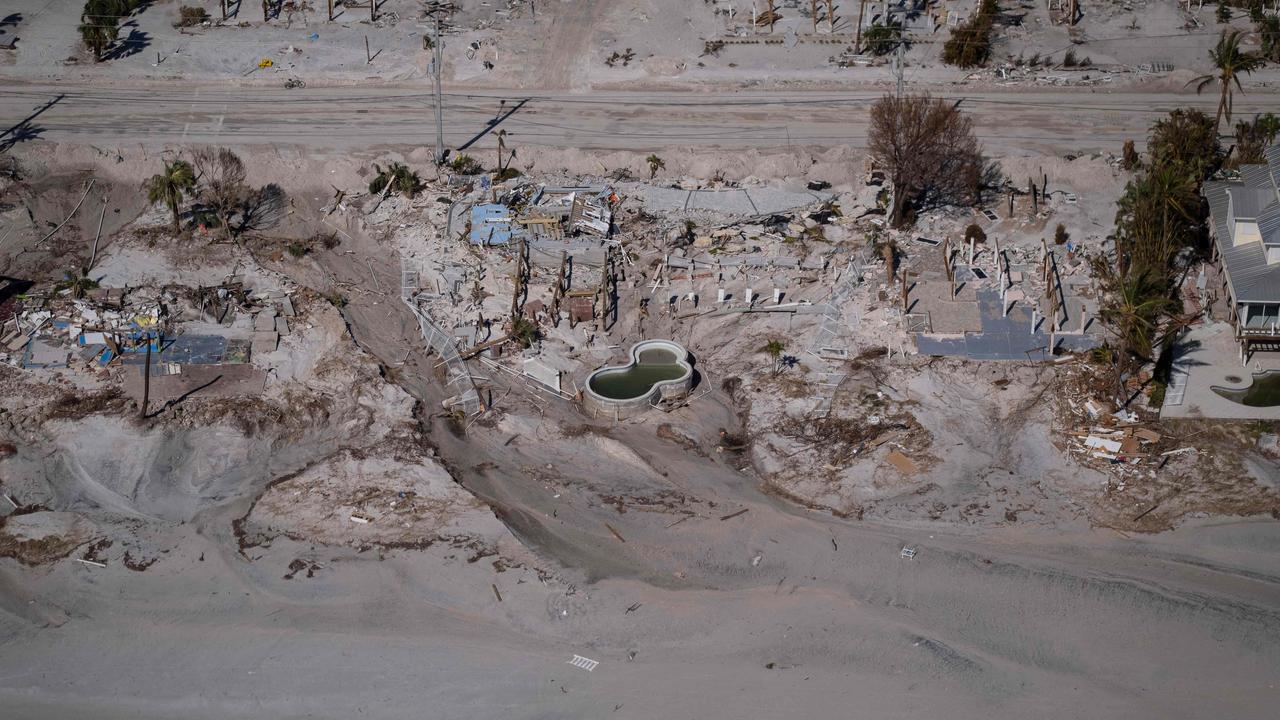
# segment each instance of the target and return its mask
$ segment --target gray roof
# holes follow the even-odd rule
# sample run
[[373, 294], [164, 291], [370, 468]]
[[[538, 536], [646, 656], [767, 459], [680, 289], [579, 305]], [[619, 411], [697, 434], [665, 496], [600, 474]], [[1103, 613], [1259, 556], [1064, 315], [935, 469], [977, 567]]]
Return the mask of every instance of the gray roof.
[[1270, 206], [1260, 213], [1256, 219], [1259, 226], [1259, 230], [1268, 244], [1274, 244], [1278, 233], [1280, 233], [1280, 202]]
[[1264, 210], [1277, 205], [1277, 198], [1275, 190], [1269, 186], [1258, 188], [1260, 187], [1238, 186], [1231, 186], [1228, 190], [1231, 200], [1231, 208], [1236, 220], [1258, 219]]
[[1269, 167], [1264, 164], [1259, 164], [1255, 165], [1242, 165], [1239, 169], [1244, 184], [1253, 187], [1260, 187], [1270, 184], [1271, 178]]
[[[1249, 242], [1238, 246], [1233, 244], [1231, 230], [1227, 224], [1228, 192], [1245, 187], [1238, 183], [1206, 182], [1203, 191], [1209, 202], [1215, 240], [1224, 265], [1228, 282], [1237, 302], [1280, 302], [1280, 263], [1268, 266], [1264, 244], [1260, 242]], [[1272, 154], [1269, 148], [1268, 157]]]

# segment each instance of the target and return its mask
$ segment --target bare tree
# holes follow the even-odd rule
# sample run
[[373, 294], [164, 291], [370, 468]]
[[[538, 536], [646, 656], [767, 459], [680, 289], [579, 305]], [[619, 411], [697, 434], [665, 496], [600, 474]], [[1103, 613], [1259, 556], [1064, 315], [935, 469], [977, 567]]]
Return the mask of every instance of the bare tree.
[[894, 189], [890, 223], [894, 228], [909, 225], [913, 214], [922, 207], [950, 204], [971, 204], [977, 202], [982, 185], [985, 162], [981, 147], [974, 134], [971, 120], [953, 105], [925, 94], [883, 97], [872, 105], [869, 149], [876, 164], [887, 172]]
[[232, 237], [231, 218], [243, 209], [248, 194], [244, 162], [233, 152], [226, 148], [202, 147], [193, 152], [193, 163], [198, 172], [198, 180], [201, 186], [201, 198], [206, 208], [215, 214], [222, 228], [225, 239], [230, 241]]

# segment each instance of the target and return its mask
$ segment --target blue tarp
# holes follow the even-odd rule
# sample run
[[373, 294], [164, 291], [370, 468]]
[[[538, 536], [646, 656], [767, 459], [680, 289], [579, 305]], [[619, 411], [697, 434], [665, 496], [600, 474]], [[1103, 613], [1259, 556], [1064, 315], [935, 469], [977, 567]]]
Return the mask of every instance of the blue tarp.
[[507, 206], [500, 204], [482, 204], [473, 207], [471, 213], [471, 225], [470, 242], [475, 245], [491, 246], [508, 244], [515, 233], [513, 226], [513, 213]]

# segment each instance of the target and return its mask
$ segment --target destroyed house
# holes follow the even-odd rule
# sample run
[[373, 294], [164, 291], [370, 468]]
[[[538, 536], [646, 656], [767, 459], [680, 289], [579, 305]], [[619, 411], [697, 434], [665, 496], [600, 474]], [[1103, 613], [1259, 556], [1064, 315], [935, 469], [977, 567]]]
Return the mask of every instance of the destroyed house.
[[1242, 165], [1239, 181], [1206, 182], [1203, 192], [1209, 203], [1214, 260], [1221, 270], [1222, 288], [1230, 306], [1230, 320], [1245, 360], [1255, 350], [1280, 350], [1280, 144], [1266, 149], [1266, 165]]

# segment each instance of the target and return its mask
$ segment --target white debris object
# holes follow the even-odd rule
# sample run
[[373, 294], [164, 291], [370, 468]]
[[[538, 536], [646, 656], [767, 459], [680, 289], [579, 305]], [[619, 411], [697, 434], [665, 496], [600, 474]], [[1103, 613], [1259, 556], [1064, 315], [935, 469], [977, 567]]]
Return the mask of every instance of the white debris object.
[[600, 662], [575, 654], [570, 661], [566, 661], [569, 664], [589, 672], [593, 671], [599, 664]]

